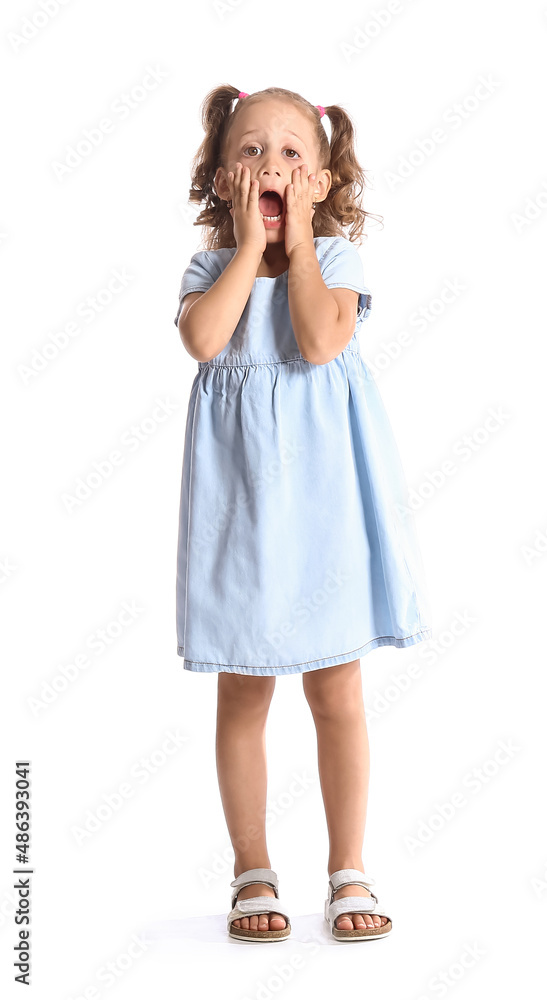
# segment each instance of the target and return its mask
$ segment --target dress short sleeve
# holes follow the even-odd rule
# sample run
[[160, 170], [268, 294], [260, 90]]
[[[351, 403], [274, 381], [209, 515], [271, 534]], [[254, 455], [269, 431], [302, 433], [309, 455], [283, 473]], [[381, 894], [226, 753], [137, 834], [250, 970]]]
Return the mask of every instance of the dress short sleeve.
[[177, 326], [181, 311], [184, 297], [189, 293], [195, 291], [207, 291], [215, 281], [220, 273], [218, 265], [207, 251], [198, 251], [192, 256], [189, 264], [183, 274], [179, 294], [179, 305], [174, 321]]
[[372, 296], [370, 291], [364, 283], [363, 268], [361, 258], [354, 244], [344, 237], [336, 237], [327, 247], [326, 251], [319, 260], [323, 280], [328, 288], [342, 287], [351, 289], [359, 293], [357, 313], [357, 322], [366, 319], [370, 313]]

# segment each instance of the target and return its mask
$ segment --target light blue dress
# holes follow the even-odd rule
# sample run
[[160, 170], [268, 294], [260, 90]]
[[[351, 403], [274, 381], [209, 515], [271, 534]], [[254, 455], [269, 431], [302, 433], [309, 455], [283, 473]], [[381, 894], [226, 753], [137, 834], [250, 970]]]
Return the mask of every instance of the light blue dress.
[[[431, 637], [422, 561], [404, 474], [390, 424], [373, 377], [359, 352], [363, 322], [371, 311], [371, 293], [364, 284], [362, 262], [355, 245], [344, 237], [315, 237], [314, 242], [323, 280], [328, 288], [343, 287], [359, 292], [355, 331], [345, 350], [327, 364], [315, 365], [302, 358], [292, 327], [288, 302], [288, 273], [257, 277], [237, 327], [224, 349], [211, 362], [200, 362], [190, 393], [185, 435], [180, 502], [176, 588], [177, 652], [186, 670], [264, 675], [299, 673], [355, 660], [382, 644], [405, 647]], [[182, 277], [176, 325], [186, 293], [207, 290], [231, 260], [236, 248], [195, 252]]]

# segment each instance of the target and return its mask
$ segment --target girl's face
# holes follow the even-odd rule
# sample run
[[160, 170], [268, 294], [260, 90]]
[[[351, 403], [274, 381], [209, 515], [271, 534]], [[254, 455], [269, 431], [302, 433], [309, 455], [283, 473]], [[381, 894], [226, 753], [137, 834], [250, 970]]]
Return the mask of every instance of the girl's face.
[[225, 151], [225, 166], [217, 169], [215, 176], [215, 187], [219, 197], [226, 200], [232, 198], [227, 179], [228, 171], [235, 172], [235, 166], [237, 162], [250, 168], [250, 180], [259, 180], [259, 196], [267, 192], [276, 192], [279, 197], [259, 198], [259, 207], [262, 214], [269, 216], [281, 214], [281, 220], [277, 222], [264, 221], [268, 243], [284, 240], [286, 187], [292, 182], [292, 171], [306, 163], [308, 175], [316, 174], [313, 189], [315, 202], [324, 201], [333, 179], [328, 169], [318, 170], [318, 164], [316, 142], [311, 125], [303, 114], [289, 102], [269, 97], [242, 109], [230, 131]]

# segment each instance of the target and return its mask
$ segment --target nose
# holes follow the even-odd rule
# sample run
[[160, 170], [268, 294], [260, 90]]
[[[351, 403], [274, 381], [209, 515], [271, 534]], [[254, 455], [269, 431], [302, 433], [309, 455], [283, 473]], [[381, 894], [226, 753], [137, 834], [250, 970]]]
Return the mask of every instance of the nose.
[[270, 178], [271, 177], [275, 177], [279, 178], [282, 176], [281, 171], [277, 166], [271, 166], [268, 168], [264, 168], [261, 172], [260, 176], [263, 178], [266, 177]]

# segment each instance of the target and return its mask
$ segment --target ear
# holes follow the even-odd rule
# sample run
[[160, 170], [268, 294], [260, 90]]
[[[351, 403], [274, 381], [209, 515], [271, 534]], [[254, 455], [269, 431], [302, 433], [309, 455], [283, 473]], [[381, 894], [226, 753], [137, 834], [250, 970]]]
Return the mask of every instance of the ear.
[[214, 185], [217, 195], [223, 200], [228, 200], [230, 197], [230, 192], [226, 177], [226, 173], [223, 167], [219, 167], [215, 174], [214, 181]]
[[332, 184], [332, 174], [327, 168], [323, 168], [316, 176], [313, 187], [314, 191], [314, 201], [317, 203], [321, 202], [325, 200]]

